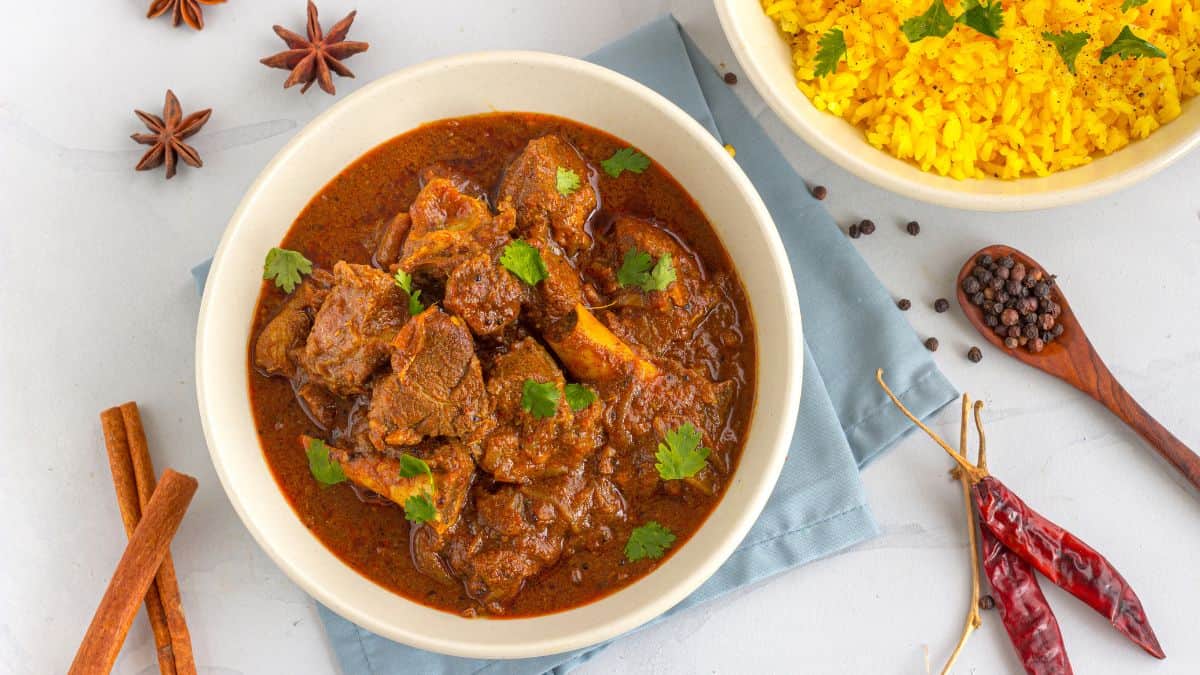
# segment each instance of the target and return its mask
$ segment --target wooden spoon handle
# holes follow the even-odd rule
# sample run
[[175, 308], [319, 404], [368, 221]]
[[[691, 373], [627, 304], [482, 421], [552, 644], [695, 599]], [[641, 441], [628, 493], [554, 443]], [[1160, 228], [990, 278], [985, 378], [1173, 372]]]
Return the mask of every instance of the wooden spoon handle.
[[1089, 376], [1076, 379], [1072, 383], [1104, 405], [1147, 441], [1157, 453], [1169, 463], [1196, 488], [1200, 491], [1200, 457], [1148, 413], [1126, 390], [1092, 349], [1089, 361], [1092, 371]]

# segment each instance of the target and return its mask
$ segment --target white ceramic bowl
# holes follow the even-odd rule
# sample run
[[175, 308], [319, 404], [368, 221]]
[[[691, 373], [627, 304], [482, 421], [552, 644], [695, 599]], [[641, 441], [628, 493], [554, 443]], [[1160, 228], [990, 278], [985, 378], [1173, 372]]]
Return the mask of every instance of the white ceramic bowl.
[[[698, 123], [660, 95], [612, 71], [574, 59], [541, 53], [491, 52], [441, 59], [405, 69], [361, 89], [309, 124], [274, 158], [251, 187], [227, 226], [211, 268], [201, 308], [196, 347], [197, 394], [204, 431], [215, 468], [235, 509], [257, 541], [289, 577], [326, 606], [364, 628], [415, 647], [468, 657], [511, 658], [547, 655], [601, 642], [641, 625], [689, 595], [727, 559], [755, 521], [778, 478], [792, 436], [800, 395], [802, 356], [801, 319], [787, 256], [767, 209], [738, 165]], [[655, 572], [614, 595], [572, 610], [538, 618], [501, 620], [469, 619], [424, 607], [379, 587], [338, 560], [301, 523], [277, 487], [258, 444], [248, 398], [246, 352], [265, 252], [277, 243], [311, 197], [348, 164], [382, 142], [428, 121], [495, 110], [532, 111], [563, 116], [607, 131], [634, 144], [663, 165], [696, 199], [719, 233], [745, 284], [757, 324], [759, 363], [756, 410], [741, 463], [721, 503], [694, 537]]]
[[1200, 97], [1185, 102], [1181, 116], [1144, 139], [1133, 143], [1114, 154], [1094, 160], [1088, 165], [1043, 177], [1022, 178], [1017, 180], [979, 179], [961, 181], [926, 172], [870, 145], [861, 131], [839, 117], [817, 110], [796, 85], [790, 50], [773, 21], [764, 14], [760, 0], [715, 0], [720, 21], [740, 65], [771, 108], [805, 141], [835, 163], [859, 177], [901, 195], [956, 208], [985, 211], [1019, 211], [1062, 206], [1095, 198], [1129, 186], [1155, 173], [1200, 144]]

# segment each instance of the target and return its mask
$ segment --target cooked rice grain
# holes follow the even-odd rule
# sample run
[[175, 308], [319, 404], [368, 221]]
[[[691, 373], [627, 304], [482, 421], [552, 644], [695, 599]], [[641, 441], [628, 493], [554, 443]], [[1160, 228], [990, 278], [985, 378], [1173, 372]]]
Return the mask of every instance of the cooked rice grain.
[[[765, 11], [778, 25], [792, 45], [798, 85], [818, 109], [840, 116], [863, 130], [869, 143], [928, 171], [957, 178], [1040, 176], [1089, 163], [1095, 156], [1109, 154], [1149, 134], [1181, 113], [1181, 102], [1200, 93], [1200, 0], [1153, 0], [1123, 13], [1120, 0], [1006, 0], [1000, 39], [990, 38], [959, 24], [945, 37], [907, 43], [899, 24], [928, 10], [931, 0], [761, 0]], [[1168, 58], [1110, 59], [1101, 65], [1098, 54], [1128, 23], [1136, 34], [1165, 51]], [[829, 28], [842, 28], [849, 51], [835, 73], [818, 79], [812, 76], [818, 40]], [[1093, 37], [1076, 59], [1077, 75], [1072, 75], [1052, 44], [1041, 36], [1046, 32], [1087, 32]], [[962, 0], [945, 0], [952, 15], [961, 13]]]

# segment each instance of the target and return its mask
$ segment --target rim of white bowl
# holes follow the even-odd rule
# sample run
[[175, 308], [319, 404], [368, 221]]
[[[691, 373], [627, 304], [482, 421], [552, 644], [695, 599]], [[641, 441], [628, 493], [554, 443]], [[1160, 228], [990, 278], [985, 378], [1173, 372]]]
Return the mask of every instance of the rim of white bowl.
[[[1126, 169], [1078, 186], [1024, 193], [984, 194], [934, 186], [910, 180], [870, 160], [871, 152], [853, 153], [813, 129], [779, 91], [780, 85], [767, 75], [759, 59], [759, 52], [750, 45], [744, 34], [738, 7], [749, 3], [762, 13], [760, 0], [714, 0], [719, 21], [737, 59], [757, 91], [776, 114], [800, 137], [824, 156], [852, 174], [899, 195], [934, 204], [973, 211], [1007, 212], [1040, 210], [1075, 204], [1107, 195], [1135, 184], [1164, 169], [1200, 145], [1200, 126], [1182, 141]], [[887, 158], [895, 159], [862, 139], [862, 147]], [[1036, 177], [1017, 179], [1013, 182], [1037, 181]]]
[[[542, 52], [497, 50], [469, 53], [430, 60], [395, 71], [355, 91], [312, 120], [283, 147], [258, 175], [232, 216], [215, 251], [200, 309], [196, 341], [196, 388], [202, 428], [217, 475], [238, 516], [259, 545], [283, 572], [308, 594], [347, 620], [375, 633], [418, 648], [461, 657], [506, 659], [534, 657], [566, 652], [606, 641], [632, 630], [657, 617], [691, 594], [729, 558], [757, 519], [778, 481], [795, 427], [801, 393], [803, 358], [801, 314], [785, 247], [766, 206], [744, 172], [709, 132], [679, 107], [652, 89], [612, 70], [574, 58]], [[375, 91], [434, 70], [500, 61], [571, 70], [581, 75], [603, 81], [646, 100], [701, 145], [737, 186], [739, 194], [756, 215], [755, 222], [772, 254], [770, 263], [783, 281], [784, 326], [794, 339], [788, 341], [788, 354], [772, 356], [791, 374], [784, 380], [781, 410], [786, 416], [770, 439], [771, 455], [764, 472], [766, 480], [749, 496], [749, 507], [738, 514], [714, 550], [695, 570], [634, 610], [603, 623], [558, 638], [527, 641], [521, 644], [485, 648], [447, 636], [433, 636], [404, 628], [349, 604], [277, 549], [270, 535], [261, 530], [243, 499], [232, 487], [231, 480], [216, 448], [210, 422], [205, 343], [210, 327], [207, 320], [211, 298], [219, 284], [225, 251], [237, 230], [245, 225], [244, 213], [270, 176], [287, 161], [292, 152], [358, 99], [368, 97]], [[504, 623], [538, 619], [506, 618]], [[614, 595], [629, 591], [635, 584], [618, 591]], [[426, 607], [400, 596], [418, 607]], [[757, 414], [750, 424], [758, 424]], [[563, 615], [573, 609], [548, 616]]]

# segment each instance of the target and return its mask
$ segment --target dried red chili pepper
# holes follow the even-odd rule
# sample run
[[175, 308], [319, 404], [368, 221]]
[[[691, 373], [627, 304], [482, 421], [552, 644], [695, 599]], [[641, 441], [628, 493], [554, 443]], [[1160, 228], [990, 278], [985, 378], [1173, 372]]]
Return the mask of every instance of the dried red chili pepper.
[[996, 478], [989, 475], [979, 480], [973, 487], [973, 493], [983, 527], [990, 530], [1003, 545], [1029, 563], [1055, 584], [1066, 590], [1109, 619], [1112, 625], [1153, 656], [1166, 658], [1149, 623], [1142, 605], [1130, 585], [1104, 557], [1081, 540], [1033, 510]]
[[1073, 673], [1058, 623], [1037, 581], [1033, 567], [1019, 556], [1003, 545], [987, 527], [980, 527], [982, 566], [992, 588], [993, 596], [1004, 626], [1016, 651], [1028, 675], [1069, 675]]

